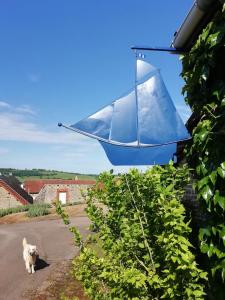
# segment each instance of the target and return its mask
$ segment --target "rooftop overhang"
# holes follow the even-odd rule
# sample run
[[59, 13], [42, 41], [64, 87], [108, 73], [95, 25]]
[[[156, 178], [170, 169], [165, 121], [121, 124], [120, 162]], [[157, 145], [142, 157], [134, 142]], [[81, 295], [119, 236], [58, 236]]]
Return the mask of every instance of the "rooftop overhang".
[[175, 32], [173, 41], [172, 42], [171, 47], [177, 49], [185, 49], [188, 51], [193, 45], [201, 31], [210, 21], [213, 16], [222, 3], [218, 0], [196, 0], [191, 8], [182, 24], [179, 29]]
[[220, 0], [196, 0], [187, 15], [179, 29], [174, 33], [174, 37], [170, 47], [159, 47], [137, 46], [132, 46], [131, 49], [133, 50], [156, 51], [163, 51], [169, 52], [173, 54], [181, 54], [189, 51], [195, 42], [203, 28], [208, 24], [216, 12], [222, 4]]

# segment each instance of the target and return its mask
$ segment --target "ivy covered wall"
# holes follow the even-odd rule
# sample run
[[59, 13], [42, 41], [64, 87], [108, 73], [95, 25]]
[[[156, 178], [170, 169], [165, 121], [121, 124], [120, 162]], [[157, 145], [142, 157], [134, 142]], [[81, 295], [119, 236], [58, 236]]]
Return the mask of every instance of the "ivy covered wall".
[[196, 188], [198, 199], [203, 206], [209, 217], [205, 226], [199, 230], [199, 245], [201, 252], [205, 255], [207, 263], [204, 267], [208, 269], [209, 275], [209, 298], [214, 299], [225, 299], [225, 5], [223, 4], [221, 9], [203, 31], [190, 52], [182, 57], [183, 69], [182, 74], [185, 84], [183, 91], [186, 102], [190, 105], [193, 112], [193, 130], [192, 134], [193, 138], [186, 150], [189, 165], [195, 170], [194, 175], [197, 180], [196, 184]]

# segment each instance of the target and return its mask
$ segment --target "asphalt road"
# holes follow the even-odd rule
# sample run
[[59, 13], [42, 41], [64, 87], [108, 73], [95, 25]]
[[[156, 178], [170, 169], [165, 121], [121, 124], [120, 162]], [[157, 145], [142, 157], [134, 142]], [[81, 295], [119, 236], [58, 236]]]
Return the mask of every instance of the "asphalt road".
[[[36, 221], [20, 223], [0, 225], [0, 300], [17, 300], [26, 299], [25, 295], [27, 290], [35, 289], [39, 286], [44, 283], [46, 279], [50, 276], [61, 260], [71, 260], [78, 252], [78, 248], [73, 245], [72, 235], [62, 222], [62, 220], [47, 220], [43, 221]], [[22, 255], [22, 238], [26, 236], [28, 243], [37, 245], [37, 247], [39, 252], [40, 260], [37, 267], [40, 268], [33, 274], [28, 274], [26, 270]], [[80, 230], [82, 234], [87, 235], [89, 222], [87, 217], [75, 217], [70, 219]]]

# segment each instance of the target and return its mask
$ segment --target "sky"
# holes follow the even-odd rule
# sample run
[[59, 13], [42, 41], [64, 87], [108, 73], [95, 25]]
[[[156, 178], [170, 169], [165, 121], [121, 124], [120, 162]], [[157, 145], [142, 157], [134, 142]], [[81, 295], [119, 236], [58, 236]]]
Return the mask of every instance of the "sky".
[[[28, 169], [37, 168], [95, 174], [112, 168], [120, 172], [125, 168], [114, 167], [110, 164], [100, 144], [96, 141], [57, 126], [58, 122], [70, 125], [75, 123], [102, 108], [129, 90], [134, 84], [135, 56], [130, 47], [134, 45], [157, 46], [170, 46], [174, 32], [179, 28], [192, 5], [193, 0], [174, 0], [170, 1], [160, 0], [156, 1], [152, 0], [110, 0], [9, 0], [0, 2], [0, 35], [1, 39], [0, 62], [0, 168], [6, 167]], [[184, 102], [181, 90], [184, 83], [180, 77], [181, 67], [179, 56], [160, 52], [145, 52], [146, 60], [160, 69], [164, 81], [177, 109], [185, 122], [191, 112]]]

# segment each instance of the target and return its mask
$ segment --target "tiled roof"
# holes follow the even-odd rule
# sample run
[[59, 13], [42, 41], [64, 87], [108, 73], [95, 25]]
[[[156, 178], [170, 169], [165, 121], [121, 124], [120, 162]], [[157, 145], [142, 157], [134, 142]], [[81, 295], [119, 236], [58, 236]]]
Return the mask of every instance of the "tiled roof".
[[43, 186], [47, 184], [53, 184], [57, 185], [62, 184], [71, 185], [93, 185], [97, 182], [93, 180], [73, 180], [55, 179], [43, 179], [41, 180], [28, 180], [24, 181], [24, 189], [30, 194], [34, 194], [39, 193]]
[[3, 186], [9, 193], [13, 194], [16, 199], [23, 204], [26, 204], [33, 203], [33, 199], [20, 185], [21, 183], [13, 176], [8, 176], [0, 175], [0, 186]]

